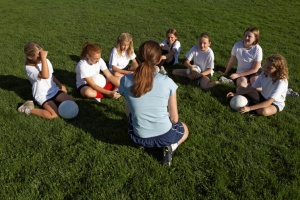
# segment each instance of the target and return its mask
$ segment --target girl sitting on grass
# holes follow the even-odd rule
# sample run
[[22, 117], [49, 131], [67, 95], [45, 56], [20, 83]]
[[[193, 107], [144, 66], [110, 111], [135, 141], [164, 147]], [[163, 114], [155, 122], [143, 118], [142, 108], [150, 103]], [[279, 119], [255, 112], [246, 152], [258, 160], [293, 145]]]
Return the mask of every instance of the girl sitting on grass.
[[[101, 57], [101, 48], [96, 44], [91, 44], [87, 42], [83, 45], [81, 55], [80, 54], [81, 59], [76, 66], [76, 85], [77, 89], [83, 97], [91, 98], [95, 98], [96, 101], [101, 102], [101, 99], [106, 95], [116, 99], [120, 98], [120, 94], [115, 91], [116, 88], [119, 84], [119, 78], [113, 76], [107, 68], [107, 66], [104, 61]], [[108, 80], [107, 84], [103, 88], [97, 85], [94, 81], [92, 77], [100, 73], [100, 69], [102, 71]]]
[[177, 29], [168, 29], [166, 33], [166, 39], [161, 42], [160, 44], [162, 51], [162, 59], [160, 63], [158, 65], [159, 67], [164, 66], [172, 66], [178, 63], [178, 58], [180, 53], [181, 47], [181, 45], [179, 41], [178, 40], [178, 34], [176, 30]]
[[[133, 42], [131, 35], [128, 33], [121, 33], [118, 37], [116, 46], [113, 48], [110, 55], [109, 66], [110, 71], [116, 76], [120, 76], [121, 77], [126, 74], [131, 74], [137, 68], [138, 64], [135, 58], [136, 58], [136, 54], [134, 53]], [[128, 65], [131, 60], [132, 62], [132, 66], [126, 66]]]
[[24, 48], [24, 52], [26, 56], [25, 67], [26, 74], [28, 78], [32, 85], [32, 93], [34, 100], [43, 108], [34, 108], [34, 104], [33, 101], [27, 101], [17, 109], [20, 112], [26, 113], [27, 115], [32, 114], [43, 117], [47, 119], [53, 119], [58, 117], [58, 109], [57, 104], [58, 104], [66, 100], [71, 100], [71, 98], [67, 95], [67, 91], [64, 85], [61, 84], [58, 80], [53, 74], [53, 68], [51, 62], [47, 59], [48, 51], [45, 51], [38, 43], [34, 42], [28, 42]]
[[[210, 79], [214, 72], [213, 70], [214, 68], [214, 55], [213, 51], [210, 47], [211, 43], [210, 35], [207, 33], [202, 33], [198, 38], [198, 44], [193, 46], [190, 50], [186, 55], [186, 60], [184, 64], [188, 69], [174, 69], [172, 73], [175, 75], [187, 77], [192, 80], [199, 78], [200, 78], [199, 85], [202, 89], [207, 89], [213, 87], [219, 83], [218, 81], [212, 82], [211, 83]], [[194, 65], [198, 66], [200, 68], [201, 72], [197, 71], [197, 68], [194, 67]], [[189, 74], [186, 70], [190, 70]], [[191, 61], [193, 61], [193, 64], [191, 64]]]
[[218, 71], [220, 74], [225, 75], [229, 73], [233, 66], [236, 61], [238, 60], [236, 73], [232, 73], [229, 80], [224, 77], [221, 77], [220, 82], [228, 83], [232, 83], [232, 79], [237, 84], [237, 88], [242, 87], [246, 88], [247, 86], [252, 84], [257, 78], [259, 74], [259, 70], [261, 66], [261, 63], [263, 55], [262, 49], [258, 43], [259, 41], [259, 30], [255, 27], [251, 27], [246, 29], [244, 33], [243, 40], [240, 41], [234, 44], [231, 52], [231, 56], [226, 67], [225, 72]]
[[[239, 94], [246, 94], [251, 100], [256, 102], [256, 104], [249, 106], [242, 107], [239, 111], [241, 113], [245, 113], [250, 111], [255, 110], [259, 115], [268, 116], [275, 114], [278, 112], [282, 111], [285, 106], [285, 101], [288, 88], [288, 70], [287, 63], [284, 57], [278, 54], [276, 54], [268, 57], [265, 64], [262, 68], [263, 72], [259, 76], [257, 80], [250, 86], [246, 88], [238, 88], [236, 94], [229, 92], [226, 97], [232, 97]], [[262, 88], [261, 92], [258, 91], [257, 88]]]

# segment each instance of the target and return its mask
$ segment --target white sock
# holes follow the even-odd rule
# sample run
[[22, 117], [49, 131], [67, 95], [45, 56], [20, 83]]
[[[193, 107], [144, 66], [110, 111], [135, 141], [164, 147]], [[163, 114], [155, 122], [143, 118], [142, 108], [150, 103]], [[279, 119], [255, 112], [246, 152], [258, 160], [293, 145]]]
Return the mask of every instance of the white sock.
[[177, 149], [178, 145], [178, 143], [173, 143], [175, 144], [171, 144], [172, 151], [175, 151]]

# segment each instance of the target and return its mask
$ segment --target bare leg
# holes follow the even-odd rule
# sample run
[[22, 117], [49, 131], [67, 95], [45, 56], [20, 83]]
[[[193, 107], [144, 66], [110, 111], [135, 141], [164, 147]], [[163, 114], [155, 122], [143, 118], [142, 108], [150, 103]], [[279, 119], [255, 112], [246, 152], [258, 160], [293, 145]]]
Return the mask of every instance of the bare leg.
[[85, 86], [81, 88], [80, 93], [83, 97], [94, 98], [95, 98], [97, 94], [96, 90], [95, 90], [88, 86]]
[[189, 132], [188, 128], [185, 123], [182, 122], [182, 123], [184, 127], [184, 131], [185, 129], [183, 137], [178, 141], [178, 145], [182, 144], [182, 143], [188, 138]]
[[54, 119], [58, 117], [58, 109], [56, 105], [53, 101], [49, 101], [49, 102], [44, 103], [43, 108], [44, 109], [34, 108], [30, 110], [30, 113], [47, 119]]
[[172, 72], [173, 75], [179, 76], [188, 77], [186, 73], [186, 70], [188, 69], [174, 69]]
[[273, 105], [271, 105], [265, 108], [259, 109], [258, 108], [257, 113], [260, 115], [265, 116], [269, 116], [274, 114], [277, 113], [277, 108]]
[[210, 79], [206, 76], [202, 76], [200, 79], [200, 87], [203, 89], [208, 89], [213, 87], [218, 84], [219, 84], [219, 81], [210, 82]]

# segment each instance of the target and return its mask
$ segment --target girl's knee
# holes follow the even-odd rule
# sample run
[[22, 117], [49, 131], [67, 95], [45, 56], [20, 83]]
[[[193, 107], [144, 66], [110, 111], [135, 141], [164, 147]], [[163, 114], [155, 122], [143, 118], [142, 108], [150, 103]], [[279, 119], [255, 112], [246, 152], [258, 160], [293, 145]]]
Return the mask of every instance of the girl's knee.
[[185, 136], [186, 134], [186, 138], [189, 134], [189, 131], [187, 125], [184, 123], [182, 123], [184, 127], [184, 131], [185, 129], [184, 134]]
[[55, 114], [52, 114], [47, 118], [51, 120], [58, 118], [59, 114], [58, 116], [55, 112]]
[[256, 112], [259, 112], [257, 113], [263, 116], [269, 116], [274, 114], [277, 112], [274, 112], [274, 111], [267, 108], [262, 108], [264, 109], [260, 109]]

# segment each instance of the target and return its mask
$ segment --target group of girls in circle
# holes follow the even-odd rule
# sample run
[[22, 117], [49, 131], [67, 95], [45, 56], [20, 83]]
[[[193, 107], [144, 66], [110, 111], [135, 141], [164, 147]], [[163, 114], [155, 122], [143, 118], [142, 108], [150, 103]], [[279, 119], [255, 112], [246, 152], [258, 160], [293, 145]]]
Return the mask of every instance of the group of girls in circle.
[[[178, 85], [168, 76], [157, 72], [157, 67], [177, 65], [181, 48], [176, 29], [169, 29], [166, 33], [166, 39], [160, 44], [154, 41], [147, 41], [140, 45], [137, 56], [134, 51], [132, 36], [128, 33], [123, 33], [118, 36], [116, 45], [111, 50], [108, 68], [101, 56], [101, 48], [98, 44], [85, 43], [82, 47], [80, 59], [76, 67], [76, 87], [82, 97], [93, 98], [99, 101], [106, 96], [117, 99], [121, 96], [125, 96], [126, 104], [126, 114], [129, 120], [128, 125], [128, 133], [135, 143], [143, 147], [154, 147], [163, 148], [163, 164], [170, 165], [173, 151], [183, 142], [187, 139], [189, 133], [186, 124], [179, 121], [176, 92]], [[229, 92], [226, 97], [232, 97], [238, 94], [242, 94], [253, 100], [254, 104], [243, 107], [238, 111], [243, 113], [255, 110], [258, 114], [266, 116], [275, 114], [283, 109], [288, 85], [288, 70], [285, 58], [278, 54], [269, 56], [266, 60], [265, 65], [261, 68], [262, 54], [262, 49], [259, 45], [259, 30], [253, 26], [244, 31], [243, 39], [234, 44], [229, 61], [224, 72], [218, 72], [224, 75], [228, 75], [237, 60], [237, 71], [229, 75], [229, 79], [224, 77], [218, 81], [211, 81], [214, 71], [214, 53], [210, 47], [211, 39], [209, 33], [202, 33], [198, 38], [198, 44], [194, 45], [188, 52], [184, 63], [185, 69], [173, 69], [173, 75], [184, 76], [192, 80], [199, 79], [199, 88], [207, 89], [226, 81], [232, 81], [236, 86], [236, 93]], [[58, 104], [71, 98], [67, 94], [66, 88], [54, 77], [52, 63], [47, 59], [48, 52], [35, 42], [30, 42], [25, 45], [24, 50], [26, 56], [25, 67], [26, 74], [32, 85], [32, 94], [35, 101], [41, 108], [35, 108], [33, 101], [26, 101], [17, 111], [29, 114], [34, 114], [49, 119], [58, 117]], [[107, 80], [106, 84], [102, 87], [96, 84], [93, 77], [101, 72], [104, 74]]]

